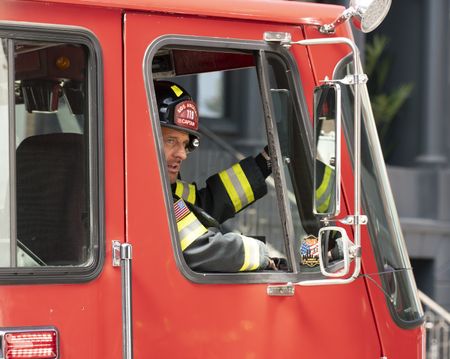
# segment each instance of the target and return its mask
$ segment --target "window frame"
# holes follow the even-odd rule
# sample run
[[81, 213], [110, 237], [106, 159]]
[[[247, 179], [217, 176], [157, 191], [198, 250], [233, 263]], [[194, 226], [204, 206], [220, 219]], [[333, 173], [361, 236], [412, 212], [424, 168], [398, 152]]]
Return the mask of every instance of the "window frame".
[[[379, 277], [385, 296], [385, 301], [392, 319], [400, 328], [407, 329], [415, 328], [422, 324], [424, 320], [422, 308], [418, 297], [412, 269], [405, 245], [398, 216], [389, 215], [395, 207], [395, 202], [390, 187], [383, 157], [377, 131], [374, 120], [367, 88], [363, 88], [361, 96], [362, 102], [361, 147], [363, 152], [366, 145], [368, 150], [361, 156], [361, 165], [364, 170], [368, 163], [373, 165], [373, 173], [380, 186], [380, 201], [382, 213], [386, 220], [385, 225], [389, 233], [388, 237], [379, 234], [381, 226], [373, 221], [373, 211], [370, 207], [374, 208], [373, 200], [364, 184], [364, 175], [369, 171], [362, 171], [361, 206], [362, 210], [368, 215], [367, 232], [374, 255], [378, 272], [371, 275]], [[417, 308], [417, 318], [409, 321], [402, 318], [396, 310], [391, 300], [388, 280], [384, 274], [389, 274], [384, 268], [387, 252], [383, 250], [383, 242], [389, 238], [395, 252], [389, 251], [398, 256], [401, 262], [400, 270], [404, 271], [405, 275], [404, 281], [399, 284], [399, 291], [404, 303], [408, 300]], [[353, 134], [353, 122], [345, 119], [352, 118], [352, 114], [345, 116], [345, 107], [343, 102], [342, 120], [348, 150], [350, 155], [352, 167], [354, 167], [354, 146], [351, 140]], [[353, 67], [353, 56], [349, 55], [344, 57], [337, 63], [333, 72], [333, 79], [340, 77], [341, 72], [345, 72], [345, 67], [349, 65]], [[352, 87], [347, 90], [353, 97]], [[404, 293], [410, 294], [406, 301]], [[378, 221], [384, 221], [378, 217]]]
[[[288, 238], [289, 244], [287, 249], [292, 260], [293, 272], [272, 272], [268, 271], [231, 273], [207, 273], [193, 271], [187, 264], [184, 259], [179, 242], [176, 222], [173, 211], [173, 204], [172, 193], [167, 174], [163, 166], [165, 162], [162, 140], [162, 135], [158, 119], [158, 114], [153, 83], [152, 62], [158, 50], [166, 46], [175, 46], [180, 48], [226, 50], [238, 50], [252, 52], [268, 52], [276, 54], [281, 60], [285, 62], [291, 71], [286, 75], [289, 79], [290, 90], [294, 93], [292, 100], [299, 126], [305, 133], [308, 140], [306, 146], [312, 158], [313, 149], [312, 144], [312, 127], [308, 112], [300, 75], [293, 55], [283, 47], [270, 45], [263, 41], [225, 39], [183, 35], [165, 35], [158, 38], [147, 47], [143, 63], [143, 72], [149, 108], [151, 116], [149, 120], [155, 137], [155, 143], [160, 171], [160, 176], [164, 192], [164, 198], [166, 206], [166, 214], [169, 221], [169, 228], [176, 265], [184, 276], [189, 280], [195, 283], [262, 283], [285, 282], [298, 282], [304, 275], [294, 263], [299, 256], [294, 256], [296, 242], [293, 238]], [[308, 273], [308, 279], [318, 279], [323, 277], [320, 273], [314, 274]], [[264, 89], [268, 96], [267, 88], [268, 84], [262, 86], [260, 77], [258, 80], [260, 89]], [[255, 55], [255, 70], [259, 72], [257, 64], [258, 59]], [[272, 127], [277, 127], [272, 117]], [[260, 71], [266, 72], [265, 68]]]
[[[100, 274], [105, 260], [104, 208], [104, 167], [103, 144], [103, 66], [100, 43], [93, 33], [86, 29], [74, 26], [64, 26], [49, 24], [23, 23], [0, 21], [0, 38], [6, 39], [9, 44], [15, 41], [43, 41], [82, 45], [88, 49], [87, 90], [88, 96], [87, 106], [89, 126], [88, 143], [88, 164], [86, 168], [89, 173], [89, 181], [87, 190], [89, 194], [89, 217], [90, 227], [88, 231], [93, 261], [85, 266], [14, 267], [0, 267], [0, 284], [74, 283], [91, 281]], [[15, 151], [11, 151], [11, 139], [9, 146], [10, 152], [9, 162], [13, 172], [10, 176], [10, 200], [11, 238], [16, 238], [16, 207], [15, 168], [16, 164]], [[8, 97], [9, 115], [8, 120], [9, 126], [14, 127], [15, 121], [14, 78], [14, 61], [11, 66], [11, 54], [8, 50]], [[15, 135], [14, 128], [9, 131]]]

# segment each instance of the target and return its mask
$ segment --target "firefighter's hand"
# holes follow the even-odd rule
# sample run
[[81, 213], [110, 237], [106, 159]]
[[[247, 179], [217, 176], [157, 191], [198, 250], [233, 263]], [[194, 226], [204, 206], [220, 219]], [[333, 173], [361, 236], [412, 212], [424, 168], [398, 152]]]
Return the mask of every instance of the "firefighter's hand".
[[287, 261], [285, 258], [271, 257], [273, 258], [269, 258], [269, 263], [266, 269], [277, 270], [281, 270], [285, 271], [288, 270]]
[[272, 258], [268, 258], [268, 264], [266, 268], [267, 269], [274, 270], [278, 270], [278, 269], [275, 262]]
[[269, 151], [267, 144], [262, 151], [255, 157], [255, 161], [258, 166], [263, 174], [264, 178], [267, 178], [271, 173], [271, 163]]
[[270, 259], [272, 259], [275, 265], [278, 270], [286, 271], [288, 270], [288, 266], [287, 261], [285, 258], [277, 257], [273, 257]]

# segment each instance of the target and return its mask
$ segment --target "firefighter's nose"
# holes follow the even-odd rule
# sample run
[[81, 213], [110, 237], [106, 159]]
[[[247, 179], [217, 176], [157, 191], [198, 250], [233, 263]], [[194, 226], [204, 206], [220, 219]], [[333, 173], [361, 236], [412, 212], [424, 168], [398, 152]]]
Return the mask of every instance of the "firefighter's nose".
[[176, 152], [175, 156], [181, 159], [181, 160], [185, 160], [187, 157], [187, 149], [183, 146], [178, 146]]

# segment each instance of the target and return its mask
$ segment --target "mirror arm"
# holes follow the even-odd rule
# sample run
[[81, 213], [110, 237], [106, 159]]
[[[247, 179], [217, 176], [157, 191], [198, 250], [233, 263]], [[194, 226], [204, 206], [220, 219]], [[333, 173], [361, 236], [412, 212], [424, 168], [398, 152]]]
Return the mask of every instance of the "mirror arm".
[[319, 27], [319, 32], [323, 33], [324, 34], [334, 34], [337, 26], [347, 21], [358, 13], [357, 12], [353, 7], [348, 7], [350, 8], [345, 9], [341, 15], [335, 20], [331, 23], [329, 24], [325, 24]]

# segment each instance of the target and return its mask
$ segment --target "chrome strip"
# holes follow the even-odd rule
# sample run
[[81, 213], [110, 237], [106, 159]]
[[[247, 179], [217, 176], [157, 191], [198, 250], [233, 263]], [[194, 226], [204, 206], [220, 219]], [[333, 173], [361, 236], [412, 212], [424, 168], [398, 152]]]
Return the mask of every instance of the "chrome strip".
[[131, 266], [132, 254], [132, 245], [128, 243], [123, 243], [121, 246], [121, 261], [122, 295], [122, 330], [123, 336], [122, 340], [123, 344], [123, 359], [132, 359], [133, 357], [132, 314], [132, 285], [131, 276], [132, 270]]
[[14, 63], [15, 65], [14, 56], [14, 40], [8, 39], [7, 43], [8, 55], [7, 53], [8, 63], [8, 93], [9, 137], [9, 155], [10, 187], [9, 191], [10, 211], [10, 267], [16, 267], [17, 263], [17, 224], [16, 226], [17, 219], [16, 210], [17, 212], [16, 179], [16, 134], [15, 103], [14, 88], [15, 70]]
[[[355, 151], [354, 156], [354, 216], [355, 220], [353, 225], [355, 246], [360, 247], [361, 243], [360, 232], [361, 220], [360, 222], [361, 200], [361, 193], [360, 189], [361, 183], [360, 179], [361, 175], [361, 160], [360, 139], [361, 115], [360, 86], [365, 84], [355, 81], [354, 88], [354, 119], [355, 123], [354, 130], [354, 147]], [[334, 38], [328, 38], [305, 40], [301, 40], [297, 42], [292, 42], [291, 44], [298, 44], [306, 46], [313, 45], [338, 44], [346, 44], [351, 48], [352, 52], [353, 60], [356, 65], [354, 71], [354, 77], [357, 79], [362, 72], [362, 67], [359, 60], [359, 51], [354, 42], [347, 38], [343, 37], [338, 37]], [[339, 284], [345, 284], [353, 282], [358, 276], [361, 270], [361, 256], [355, 257], [355, 266], [354, 271], [351, 277], [344, 279], [307, 280], [299, 282], [298, 284], [306, 286], [328, 285]]]

